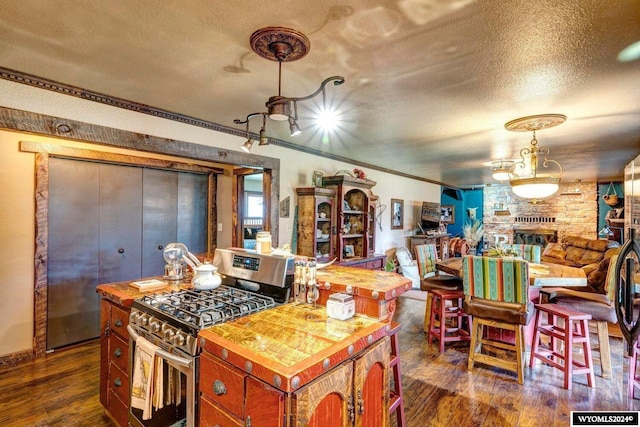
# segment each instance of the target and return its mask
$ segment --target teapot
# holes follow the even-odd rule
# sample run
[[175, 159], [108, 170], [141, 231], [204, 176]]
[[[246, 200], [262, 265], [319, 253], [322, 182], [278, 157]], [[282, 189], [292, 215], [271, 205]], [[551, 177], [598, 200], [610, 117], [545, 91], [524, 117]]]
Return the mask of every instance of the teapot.
[[199, 290], [214, 289], [218, 287], [221, 283], [221, 276], [217, 272], [217, 268], [208, 262], [206, 261], [201, 264], [196, 266], [193, 270], [194, 274], [191, 282], [195, 289]]

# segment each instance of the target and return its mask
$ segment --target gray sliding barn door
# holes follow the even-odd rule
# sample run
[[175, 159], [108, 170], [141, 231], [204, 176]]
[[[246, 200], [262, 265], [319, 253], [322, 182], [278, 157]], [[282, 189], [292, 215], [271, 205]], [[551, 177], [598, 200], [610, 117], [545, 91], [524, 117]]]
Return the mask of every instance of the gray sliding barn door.
[[98, 164], [100, 172], [99, 253], [98, 251], [99, 266], [98, 284], [128, 280], [141, 277], [141, 247], [142, 225], [140, 220], [142, 212], [142, 169], [138, 167], [125, 166], [109, 164]]
[[97, 256], [99, 248], [99, 196], [100, 176], [98, 164], [51, 158], [49, 164], [48, 271], [48, 307], [47, 348], [53, 348], [91, 338], [99, 335], [99, 295], [94, 291], [98, 280], [99, 260]]

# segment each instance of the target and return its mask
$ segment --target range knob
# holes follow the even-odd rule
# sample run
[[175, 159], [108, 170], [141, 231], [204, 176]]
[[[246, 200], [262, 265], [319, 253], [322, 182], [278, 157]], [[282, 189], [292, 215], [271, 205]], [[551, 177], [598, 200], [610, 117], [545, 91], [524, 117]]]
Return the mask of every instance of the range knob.
[[165, 329], [163, 332], [163, 338], [168, 341], [171, 341], [175, 334], [175, 333], [173, 330], [169, 329]]
[[149, 325], [149, 328], [152, 333], [158, 332], [160, 329], [161, 325], [159, 321], [157, 320], [152, 320]]
[[174, 340], [174, 344], [177, 346], [182, 346], [185, 344], [186, 340], [186, 335], [183, 333], [179, 332], [175, 335]]
[[145, 313], [141, 312], [137, 312], [131, 315], [131, 322], [140, 325], [145, 326], [147, 325], [149, 316]]

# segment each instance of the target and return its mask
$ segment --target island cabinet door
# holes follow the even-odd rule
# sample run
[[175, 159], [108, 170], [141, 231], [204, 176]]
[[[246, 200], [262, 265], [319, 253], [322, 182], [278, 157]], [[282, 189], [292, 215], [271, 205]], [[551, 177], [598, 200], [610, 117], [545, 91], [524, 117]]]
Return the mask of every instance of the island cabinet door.
[[285, 427], [284, 423], [286, 410], [285, 403], [285, 393], [261, 381], [250, 376], [246, 378], [245, 417], [245, 425], [253, 427]]
[[387, 427], [389, 417], [389, 373], [390, 351], [389, 337], [385, 337], [354, 361], [354, 379], [355, 427]]
[[293, 393], [292, 404], [292, 425], [296, 427], [347, 427], [353, 425], [354, 411], [352, 400], [353, 372], [353, 363], [347, 363], [331, 371], [315, 381]]

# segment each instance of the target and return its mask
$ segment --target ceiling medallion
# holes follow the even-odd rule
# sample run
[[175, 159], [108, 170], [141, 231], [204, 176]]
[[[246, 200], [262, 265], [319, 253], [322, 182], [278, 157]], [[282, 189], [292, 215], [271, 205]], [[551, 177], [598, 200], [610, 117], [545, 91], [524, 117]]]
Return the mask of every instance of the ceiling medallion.
[[310, 41], [304, 34], [296, 30], [283, 27], [267, 27], [258, 30], [253, 33], [250, 38], [250, 43], [252, 50], [262, 57], [269, 60], [281, 62], [289, 62], [298, 60], [305, 56], [308, 52], [310, 48]]
[[521, 160], [512, 164], [509, 171], [509, 181], [515, 194], [524, 198], [531, 199], [535, 202], [540, 199], [551, 196], [557, 192], [562, 174], [562, 167], [557, 161], [548, 159], [549, 147], [539, 146], [536, 137], [536, 131], [560, 125], [566, 121], [566, 116], [559, 114], [542, 114], [519, 118], [506, 123], [504, 128], [510, 131], [523, 132], [533, 131], [533, 136], [529, 147], [521, 149], [520, 154]]
[[561, 114], [542, 114], [538, 115], [534, 115], [518, 118], [507, 122], [504, 126], [506, 130], [518, 132], [529, 132], [554, 127], [565, 122], [567, 117]]
[[267, 27], [255, 31], [250, 38], [250, 45], [253, 51], [265, 59], [278, 62], [279, 69], [278, 76], [278, 95], [270, 97], [266, 103], [267, 111], [248, 114], [245, 120], [235, 119], [234, 124], [246, 124], [247, 141], [241, 147], [244, 151], [249, 152], [254, 142], [249, 133], [250, 118], [257, 116], [262, 116], [262, 125], [259, 135], [259, 145], [268, 145], [269, 141], [266, 135], [266, 118], [276, 121], [288, 121], [290, 130], [290, 136], [298, 135], [301, 131], [298, 122], [297, 103], [308, 100], [322, 93], [324, 110], [326, 111], [326, 100], [325, 87], [330, 81], [335, 85], [341, 85], [346, 80], [341, 76], [333, 76], [325, 79], [314, 93], [303, 97], [286, 97], [281, 95], [282, 79], [282, 63], [294, 61], [303, 58], [308, 52], [310, 48], [310, 40], [302, 33], [293, 29], [282, 27]]

